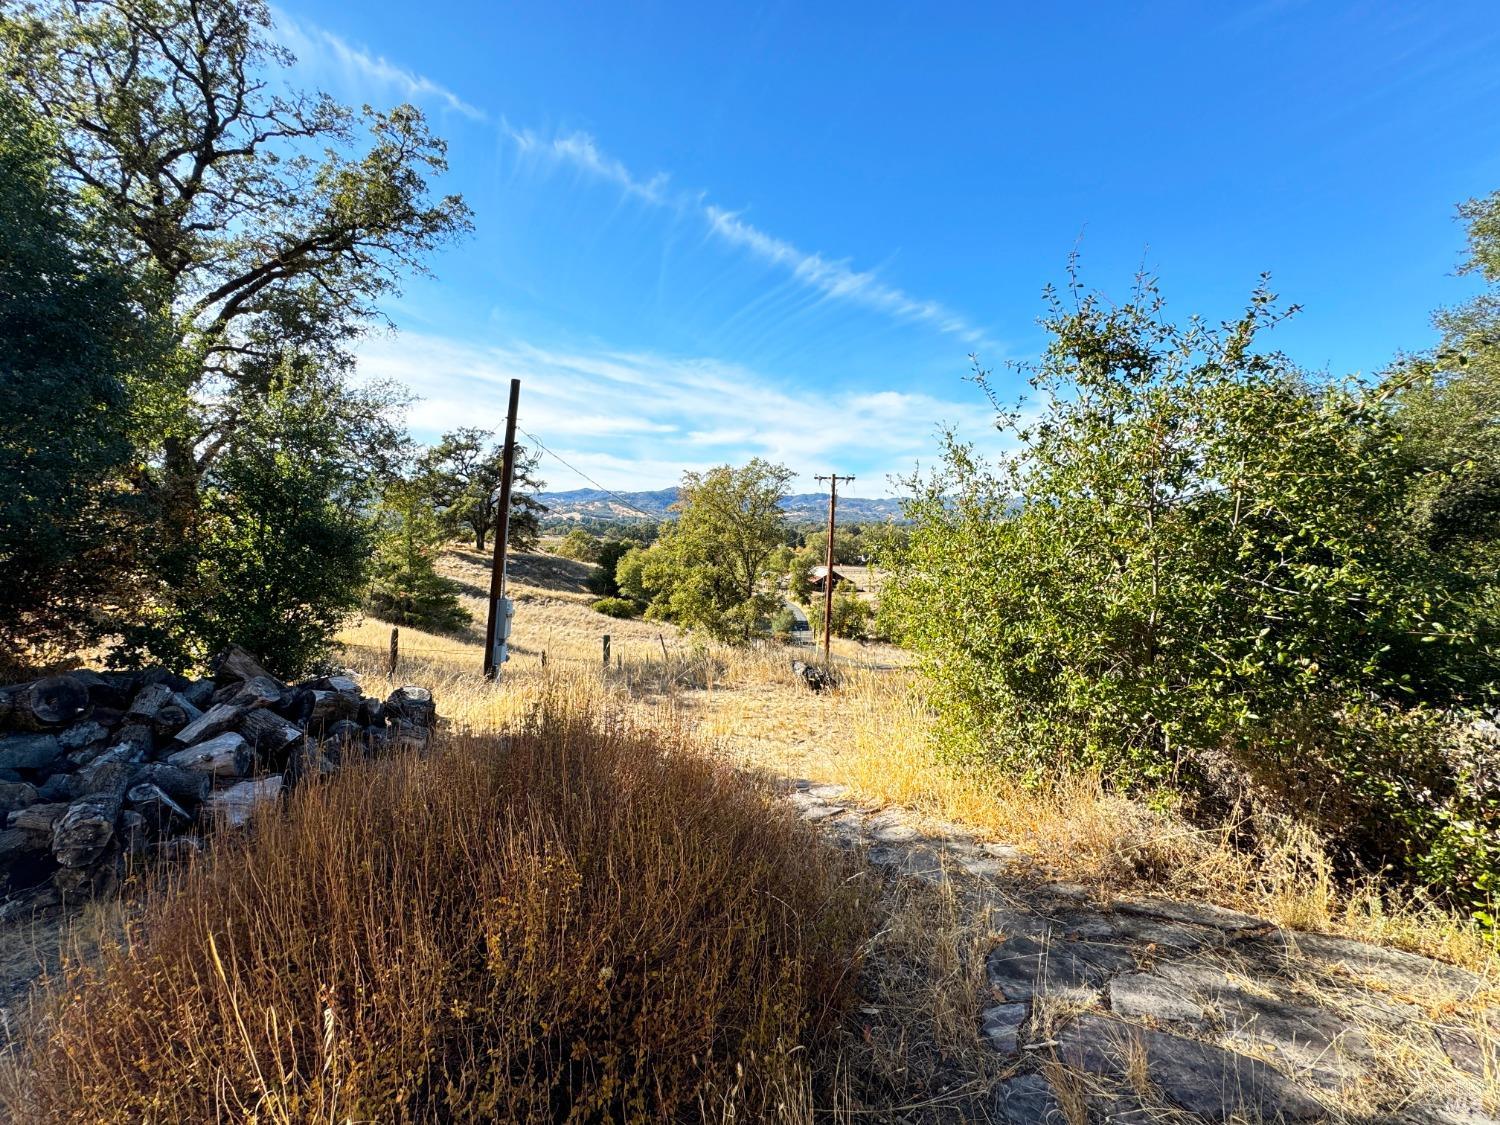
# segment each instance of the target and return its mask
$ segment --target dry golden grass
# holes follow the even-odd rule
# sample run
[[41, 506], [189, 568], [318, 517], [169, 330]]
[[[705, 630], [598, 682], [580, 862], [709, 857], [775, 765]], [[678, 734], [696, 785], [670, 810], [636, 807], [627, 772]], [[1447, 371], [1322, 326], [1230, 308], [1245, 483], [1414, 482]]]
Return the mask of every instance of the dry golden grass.
[[[1374, 880], [1352, 888], [1334, 879], [1332, 863], [1318, 840], [1298, 827], [1258, 824], [1259, 852], [1244, 851], [1236, 819], [1205, 830], [1173, 812], [1106, 791], [1095, 778], [1077, 775], [1038, 789], [995, 769], [965, 767], [943, 760], [932, 743], [933, 720], [921, 701], [905, 655], [894, 648], [835, 641], [842, 687], [836, 692], [815, 696], [790, 673], [789, 660], [808, 651], [774, 645], [738, 649], [695, 640], [664, 624], [606, 619], [588, 608], [590, 597], [518, 583], [514, 654], [499, 688], [477, 677], [481, 646], [403, 630], [403, 652], [411, 654], [399, 677], [433, 685], [450, 716], [470, 730], [498, 729], [559, 684], [603, 695], [649, 720], [685, 725], [700, 739], [751, 769], [847, 785], [855, 796], [873, 805], [902, 805], [930, 821], [1015, 845], [1036, 858], [1039, 874], [1086, 884], [1101, 898], [1148, 890], [1252, 911], [1291, 929], [1336, 933], [1441, 958], [1500, 979], [1500, 946], [1462, 917], [1417, 895], [1394, 891]], [[383, 674], [389, 627], [368, 620], [345, 631], [351, 660], [365, 674]], [[445, 567], [474, 586], [478, 560], [450, 552]], [[600, 664], [600, 636], [609, 632], [617, 664], [607, 673]], [[483, 601], [475, 597], [470, 606], [482, 626]]]
[[46, 997], [24, 1047], [29, 1064], [4, 1090], [11, 1119], [30, 1121], [388, 1121], [806, 1119], [815, 1102], [810, 1060], [834, 1039], [869, 930], [867, 896], [849, 863], [741, 774], [617, 712], [602, 719], [574, 696], [552, 693], [509, 735], [455, 737], [431, 756], [364, 764], [295, 792], [286, 816], [266, 819], [254, 834], [219, 837], [208, 855], [148, 896], [125, 942], [70, 970]]

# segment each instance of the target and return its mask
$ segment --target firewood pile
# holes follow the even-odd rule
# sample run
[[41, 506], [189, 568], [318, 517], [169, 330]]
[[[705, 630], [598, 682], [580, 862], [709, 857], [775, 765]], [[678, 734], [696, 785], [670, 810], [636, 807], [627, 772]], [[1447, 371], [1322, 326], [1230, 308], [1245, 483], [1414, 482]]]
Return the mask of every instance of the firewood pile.
[[0, 689], [0, 889], [13, 892], [38, 887], [66, 897], [94, 893], [112, 885], [128, 858], [197, 850], [207, 829], [242, 826], [279, 803], [280, 796], [302, 778], [334, 772], [345, 762], [398, 749], [425, 750], [436, 722], [431, 692], [408, 684], [383, 699], [364, 695], [353, 675], [331, 675], [288, 686], [269, 674], [244, 650], [233, 645], [212, 662], [212, 678], [189, 680], [157, 668], [138, 673], [78, 671]]

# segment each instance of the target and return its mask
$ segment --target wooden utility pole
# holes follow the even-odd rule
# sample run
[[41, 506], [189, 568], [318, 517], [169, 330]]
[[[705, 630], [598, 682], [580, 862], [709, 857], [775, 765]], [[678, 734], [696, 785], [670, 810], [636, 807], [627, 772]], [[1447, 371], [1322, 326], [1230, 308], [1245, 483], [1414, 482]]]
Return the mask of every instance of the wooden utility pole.
[[832, 604], [834, 581], [834, 539], [836, 519], [837, 486], [839, 481], [851, 482], [856, 478], [852, 475], [842, 476], [835, 473], [828, 476], [816, 476], [815, 480], [821, 482], [827, 480], [830, 484], [830, 496], [828, 514], [826, 557], [823, 641], [825, 664], [831, 663], [831, 638]]
[[485, 678], [496, 678], [502, 661], [497, 650], [497, 630], [502, 630], [501, 643], [508, 639], [508, 616], [504, 624], [498, 620], [503, 608], [510, 506], [515, 455], [515, 435], [520, 385], [520, 379], [510, 380], [508, 411], [503, 452], [502, 475], [494, 544], [484, 660]]

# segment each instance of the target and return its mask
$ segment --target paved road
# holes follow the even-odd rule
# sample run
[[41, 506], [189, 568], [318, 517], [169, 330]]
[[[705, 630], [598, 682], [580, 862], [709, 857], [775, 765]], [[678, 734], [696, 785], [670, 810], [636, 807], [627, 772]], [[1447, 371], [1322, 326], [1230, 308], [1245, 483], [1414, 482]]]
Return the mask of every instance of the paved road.
[[786, 606], [790, 611], [796, 622], [792, 637], [793, 643], [802, 644], [813, 644], [813, 637], [810, 622], [805, 612], [801, 606], [790, 599], [784, 599]]

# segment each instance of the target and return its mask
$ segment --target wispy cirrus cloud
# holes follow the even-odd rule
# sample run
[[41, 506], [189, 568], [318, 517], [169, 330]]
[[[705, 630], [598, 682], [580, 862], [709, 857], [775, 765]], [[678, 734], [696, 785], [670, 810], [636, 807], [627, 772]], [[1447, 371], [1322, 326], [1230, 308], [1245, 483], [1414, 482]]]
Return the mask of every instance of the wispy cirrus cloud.
[[394, 91], [403, 99], [416, 103], [434, 103], [476, 121], [486, 121], [488, 115], [439, 83], [353, 45], [337, 35], [318, 26], [299, 22], [283, 11], [275, 8], [274, 15], [277, 37], [297, 58], [300, 63], [315, 71], [337, 71], [350, 84], [376, 87], [384, 91]]
[[[556, 349], [517, 342], [501, 346], [470, 344], [442, 337], [407, 333], [367, 338], [359, 347], [359, 368], [364, 377], [393, 379], [418, 389], [423, 398], [412, 410], [411, 423], [426, 439], [461, 426], [490, 423], [497, 427], [505, 412], [509, 378], [523, 379], [519, 424], [568, 461], [613, 488], [659, 488], [678, 482], [682, 471], [762, 456], [811, 475], [835, 464], [860, 475], [860, 495], [890, 494], [892, 474], [908, 474], [918, 458], [931, 455], [934, 429], [949, 423], [993, 452], [1002, 444], [993, 427], [993, 410], [980, 398], [962, 402], [909, 391], [828, 392], [821, 388], [778, 384], [760, 372], [719, 360], [600, 349]], [[546, 474], [559, 487], [579, 486], [564, 467], [551, 465]]]
[[669, 177], [663, 172], [645, 180], [636, 178], [623, 163], [604, 154], [592, 136], [586, 133], [576, 132], [545, 138], [528, 129], [518, 129], [503, 121], [501, 130], [514, 144], [520, 153], [529, 157], [564, 163], [595, 177], [613, 183], [628, 194], [654, 204], [666, 204], [670, 202], [667, 191]]
[[984, 341], [984, 333], [936, 301], [918, 299], [882, 281], [871, 272], [854, 270], [844, 261], [831, 260], [818, 253], [804, 251], [745, 222], [739, 214], [705, 203], [703, 212], [713, 232], [728, 243], [745, 249], [766, 262], [787, 268], [801, 281], [832, 299], [847, 299], [904, 321], [923, 323], [975, 346]]
[[697, 214], [712, 234], [726, 244], [766, 264], [788, 271], [795, 280], [827, 299], [847, 301], [903, 322], [921, 324], [975, 346], [988, 342], [983, 331], [937, 301], [915, 297], [879, 278], [874, 272], [854, 269], [848, 262], [800, 248], [747, 222], [742, 214], [709, 202], [702, 193], [670, 192], [670, 177], [661, 171], [648, 178], [636, 175], [621, 161], [606, 154], [592, 135], [577, 131], [547, 137], [502, 122], [502, 130], [524, 158], [568, 167], [617, 187], [627, 195], [655, 205]]

